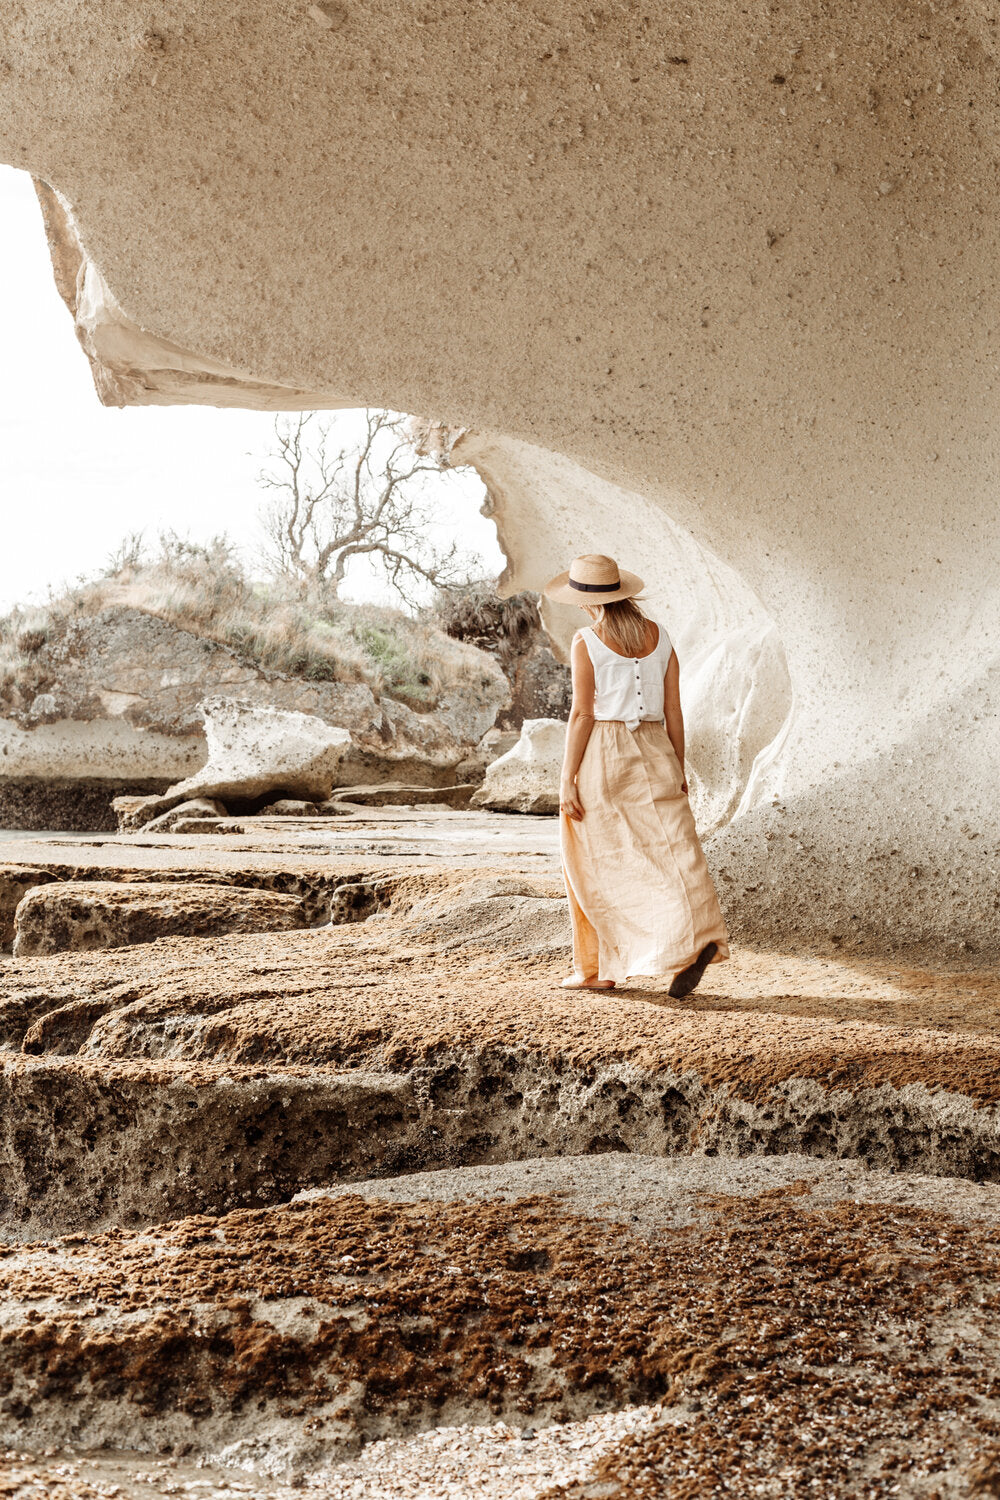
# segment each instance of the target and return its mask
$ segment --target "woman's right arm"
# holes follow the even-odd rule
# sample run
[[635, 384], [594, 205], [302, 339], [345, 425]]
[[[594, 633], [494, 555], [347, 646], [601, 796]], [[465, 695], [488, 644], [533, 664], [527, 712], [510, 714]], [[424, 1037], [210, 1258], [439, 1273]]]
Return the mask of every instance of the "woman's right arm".
[[560, 810], [575, 820], [583, 819], [583, 811], [576, 785], [576, 777], [593, 728], [595, 684], [592, 662], [584, 640], [579, 634], [574, 637], [571, 650], [572, 690], [572, 704], [569, 717], [560, 788]]
[[685, 745], [684, 725], [679, 692], [679, 665], [676, 652], [672, 650], [664, 680], [664, 713], [667, 731], [680, 765], [682, 776], [682, 792], [686, 795], [689, 789], [684, 771]]

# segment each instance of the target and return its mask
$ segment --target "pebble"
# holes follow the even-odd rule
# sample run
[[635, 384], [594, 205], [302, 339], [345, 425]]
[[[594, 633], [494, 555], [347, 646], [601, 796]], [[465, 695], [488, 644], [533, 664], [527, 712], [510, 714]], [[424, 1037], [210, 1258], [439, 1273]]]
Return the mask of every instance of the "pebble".
[[342, 26], [347, 18], [346, 8], [342, 4], [334, 3], [330, 0], [325, 3], [321, 3], [309, 5], [307, 12], [311, 19], [326, 29], [336, 29]]

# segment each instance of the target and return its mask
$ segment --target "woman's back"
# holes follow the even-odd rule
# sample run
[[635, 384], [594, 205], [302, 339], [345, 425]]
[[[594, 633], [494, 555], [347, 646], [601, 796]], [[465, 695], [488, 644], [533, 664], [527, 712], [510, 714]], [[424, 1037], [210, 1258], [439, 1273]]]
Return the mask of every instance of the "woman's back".
[[602, 640], [593, 626], [580, 631], [593, 667], [595, 684], [593, 717], [597, 721], [620, 720], [632, 727], [645, 720], [664, 722], [664, 680], [672, 649], [672, 645], [665, 629], [655, 621], [648, 621], [647, 642], [655, 635], [655, 643], [644, 655], [626, 656]]
[[679, 692], [679, 665], [666, 629], [647, 616], [638, 602], [644, 582], [604, 554], [584, 554], [544, 587], [547, 599], [581, 607], [593, 623], [574, 636], [571, 655], [573, 691], [560, 784], [560, 848], [573, 936], [574, 974], [562, 982], [569, 988], [606, 989], [633, 976], [671, 974], [669, 996], [682, 999], [697, 986], [708, 964], [728, 957], [728, 936], [693, 819], [684, 772], [684, 731]]

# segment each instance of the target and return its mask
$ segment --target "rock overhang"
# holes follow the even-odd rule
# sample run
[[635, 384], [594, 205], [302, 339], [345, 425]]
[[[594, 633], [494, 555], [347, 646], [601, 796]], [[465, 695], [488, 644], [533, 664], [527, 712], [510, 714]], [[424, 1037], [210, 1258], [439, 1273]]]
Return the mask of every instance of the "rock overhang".
[[[942, 941], [969, 930], [988, 945], [996, 812], [981, 785], [947, 802], [942, 791], [957, 739], [970, 763], [997, 767], [990, 680], [997, 636], [996, 592], [981, 588], [982, 559], [997, 555], [995, 368], [989, 331], [997, 297], [992, 101], [995, 55], [990, 19], [972, 4], [936, 11], [700, 8], [453, 6], [422, 13], [393, 2], [343, 7], [337, 26], [322, 25], [304, 4], [278, 14], [254, 0], [220, 16], [188, 3], [142, 18], [107, 0], [80, 26], [75, 10], [49, 2], [11, 24], [6, 53], [9, 108], [0, 150], [63, 195], [85, 256], [142, 346], [112, 343], [129, 400], [192, 399], [292, 406], [375, 401], [497, 434], [493, 483], [505, 493], [510, 537], [530, 536], [540, 497], [518, 485], [516, 444], [527, 443], [638, 497], [606, 543], [677, 576], [677, 551], [654, 527], [664, 511], [734, 569], [757, 595], [787, 654], [795, 713], [743, 838], [734, 824], [736, 883], [752, 888], [752, 839], [773, 830], [766, 805], [772, 787], [803, 808], [805, 869], [820, 887], [845, 859], [838, 819], [848, 792], [878, 807], [884, 830], [858, 832], [878, 871], [857, 881], [861, 921], [875, 931], [888, 889], [894, 915], [906, 913], [912, 852], [893, 854], [918, 808], [924, 846], [956, 879], [920, 930]], [[536, 569], [553, 573], [594, 510], [548, 485]], [[962, 819], [983, 842], [967, 850], [948, 825]], [[82, 320], [96, 325], [91, 287]], [[764, 918], [781, 928], [780, 900]]]

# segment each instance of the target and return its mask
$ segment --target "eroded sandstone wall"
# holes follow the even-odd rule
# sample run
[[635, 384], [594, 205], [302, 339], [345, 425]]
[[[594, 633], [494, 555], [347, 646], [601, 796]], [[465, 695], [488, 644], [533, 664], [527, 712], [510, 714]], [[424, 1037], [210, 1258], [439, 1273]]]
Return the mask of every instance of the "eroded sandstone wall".
[[[608, 550], [632, 560], [644, 579], [644, 606], [665, 624], [681, 665], [681, 691], [686, 720], [686, 759], [697, 820], [703, 835], [726, 825], [736, 812], [769, 799], [780, 777], [780, 753], [792, 714], [792, 690], [783, 646], [774, 622], [742, 578], [647, 497], [603, 479], [562, 456], [515, 440], [464, 432], [450, 444], [450, 461], [474, 464], [487, 483], [490, 508], [509, 561], [501, 587], [517, 579], [538, 590], [577, 553]], [[572, 633], [587, 620], [579, 610], [542, 600], [543, 617], [556, 645], [567, 658]]]
[[[722, 836], [733, 920], [747, 933], [833, 924], [996, 946], [998, 743], [994, 688], [1000, 631], [996, 324], [998, 320], [995, 17], [974, 0], [948, 5], [658, 5], [443, 1], [433, 7], [383, 0], [323, 7], [244, 0], [222, 10], [186, 0], [136, 10], [122, 0], [96, 0], [84, 16], [65, 0], [11, 9], [4, 44], [0, 153], [48, 184], [59, 272], [107, 402], [197, 400], [270, 406], [383, 403], [498, 435], [498, 445], [531, 444], [644, 501], [618, 515], [603, 544], [641, 571], [671, 550], [648, 518], [662, 512], [741, 577], [773, 624], [788, 663], [793, 709], [763, 805], [750, 803]], [[531, 490], [511, 504], [520, 536], [532, 539]], [[580, 534], [592, 532], [588, 497], [580, 495]], [[549, 535], [574, 535], [570, 494], [563, 523]], [[536, 582], [523, 565], [510, 585]]]

